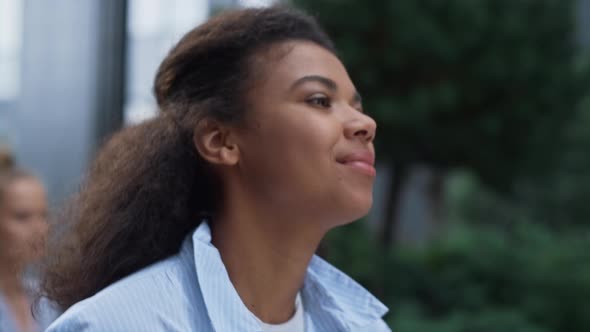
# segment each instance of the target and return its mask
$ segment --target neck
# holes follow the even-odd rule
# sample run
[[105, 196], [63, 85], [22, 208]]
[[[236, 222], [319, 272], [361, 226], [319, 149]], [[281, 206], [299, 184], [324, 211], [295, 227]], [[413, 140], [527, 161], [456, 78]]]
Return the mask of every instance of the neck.
[[7, 297], [12, 297], [22, 295], [24, 292], [24, 288], [21, 279], [23, 269], [15, 266], [15, 264], [3, 261], [0, 261], [0, 291]]
[[212, 223], [212, 241], [219, 251], [230, 278], [241, 299], [253, 314], [264, 322], [274, 324], [284, 322], [291, 318], [295, 309], [294, 305], [297, 293], [303, 284], [308, 265], [324, 234], [320, 227], [309, 227], [314, 224], [309, 221], [293, 217], [293, 214], [274, 213], [269, 207], [262, 209], [252, 209], [251, 206], [265, 206], [256, 204], [249, 204], [243, 199], [233, 201], [227, 199], [224, 211]]

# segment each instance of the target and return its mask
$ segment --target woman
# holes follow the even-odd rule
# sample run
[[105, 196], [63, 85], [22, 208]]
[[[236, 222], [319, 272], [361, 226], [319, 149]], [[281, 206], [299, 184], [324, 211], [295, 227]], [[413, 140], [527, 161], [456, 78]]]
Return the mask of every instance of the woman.
[[290, 9], [276, 7], [264, 9], [249, 9], [221, 14], [185, 35], [163, 61], [155, 78], [155, 92], [161, 116], [116, 134], [99, 153], [86, 183], [69, 211], [67, 230], [54, 243], [44, 285], [47, 296], [67, 310], [47, 331], [390, 331], [380, 317], [388, 310], [363, 288], [313, 254], [325, 233], [332, 228], [354, 221], [367, 213], [372, 203], [375, 122], [362, 112], [361, 99], [326, 35], [310, 17]]
[[42, 252], [43, 242], [47, 228], [46, 218], [47, 210], [47, 205], [44, 187], [35, 177], [21, 170], [15, 169], [9, 154], [5, 151], [0, 149], [0, 332], [21, 332], [38, 331], [41, 327], [34, 319], [31, 313], [31, 296], [32, 291], [30, 283], [26, 281], [26, 268], [39, 259]]

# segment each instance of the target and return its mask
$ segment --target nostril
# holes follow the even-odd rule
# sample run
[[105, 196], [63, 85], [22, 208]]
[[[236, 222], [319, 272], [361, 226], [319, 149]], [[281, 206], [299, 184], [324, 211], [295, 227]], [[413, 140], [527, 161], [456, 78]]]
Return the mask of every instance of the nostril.
[[355, 134], [355, 136], [368, 136], [368, 131], [363, 129], [364, 130], [358, 130]]
[[356, 137], [364, 141], [370, 142], [372, 141], [374, 136], [374, 132], [371, 131], [366, 129], [359, 129], [361, 130], [357, 130], [354, 134], [354, 137]]
[[354, 136], [357, 137], [362, 140], [367, 141], [372, 141], [373, 137], [369, 130], [364, 129], [356, 131]]

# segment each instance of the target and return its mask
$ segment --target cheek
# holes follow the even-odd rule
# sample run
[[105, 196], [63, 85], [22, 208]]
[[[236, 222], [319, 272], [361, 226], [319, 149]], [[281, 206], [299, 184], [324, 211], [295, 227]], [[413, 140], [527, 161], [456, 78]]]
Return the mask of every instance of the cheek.
[[337, 174], [334, 171], [335, 153], [334, 149], [342, 136], [342, 132], [339, 125], [328, 123], [316, 123], [310, 121], [301, 125], [291, 129], [290, 132], [284, 131], [275, 135], [274, 154], [280, 157], [283, 161], [282, 170], [289, 174], [284, 174], [285, 177], [304, 183], [308, 181], [314, 184], [318, 184], [329, 178], [335, 179]]
[[327, 114], [323, 114], [318, 111], [300, 107], [286, 107], [281, 110], [282, 114], [274, 116], [261, 124], [258, 131], [248, 144], [255, 149], [260, 150], [260, 154], [265, 154], [266, 158], [271, 158], [283, 163], [283, 167], [288, 162], [308, 162], [313, 163], [331, 157], [334, 147], [343, 135], [343, 129], [338, 119]]
[[299, 119], [275, 121], [273, 126], [262, 128], [258, 135], [249, 141], [245, 157], [246, 175], [250, 180], [252, 185], [256, 186], [274, 196], [280, 195], [289, 200], [300, 199], [307, 195], [316, 195], [315, 192], [327, 189], [324, 182], [330, 177], [332, 182], [337, 181], [337, 174], [334, 168], [334, 149], [342, 135], [342, 130], [339, 126], [332, 123], [324, 123], [314, 119]]
[[28, 250], [39, 240], [41, 233], [38, 229], [35, 228], [33, 223], [30, 222], [26, 223], [15, 220], [5, 220], [3, 225], [0, 229], [0, 247], [1, 247], [8, 252], [17, 253], [21, 253]]
[[25, 232], [21, 231], [21, 229], [12, 225], [13, 221], [9, 220], [4, 220], [3, 224], [0, 228], [0, 252], [2, 256], [20, 260], [21, 259], [16, 257], [21, 257], [26, 246], [25, 244], [27, 241]]
[[7, 249], [13, 246], [12, 243], [14, 241], [14, 237], [11, 233], [6, 230], [4, 225], [0, 225], [0, 255], [7, 252]]
[[8, 241], [6, 242], [14, 243], [22, 241], [26, 233], [18, 223], [13, 220], [8, 219], [3, 221], [3, 225], [0, 228], [0, 237], [2, 238], [3, 242]]

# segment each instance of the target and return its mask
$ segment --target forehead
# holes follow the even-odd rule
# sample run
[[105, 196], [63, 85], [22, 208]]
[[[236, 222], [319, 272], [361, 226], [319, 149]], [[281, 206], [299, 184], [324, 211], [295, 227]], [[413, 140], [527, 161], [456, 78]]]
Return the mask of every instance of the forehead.
[[339, 88], [348, 89], [355, 89], [344, 66], [341, 62], [334, 54], [322, 47], [314, 43], [305, 41], [292, 41], [273, 46], [263, 57], [266, 87], [275, 88], [284, 88], [303, 76], [314, 75], [324, 76], [336, 82]]
[[24, 177], [15, 179], [9, 182], [2, 192], [2, 201], [20, 205], [29, 203], [40, 199], [44, 199], [45, 195], [45, 190], [41, 183], [36, 179], [28, 177]]

